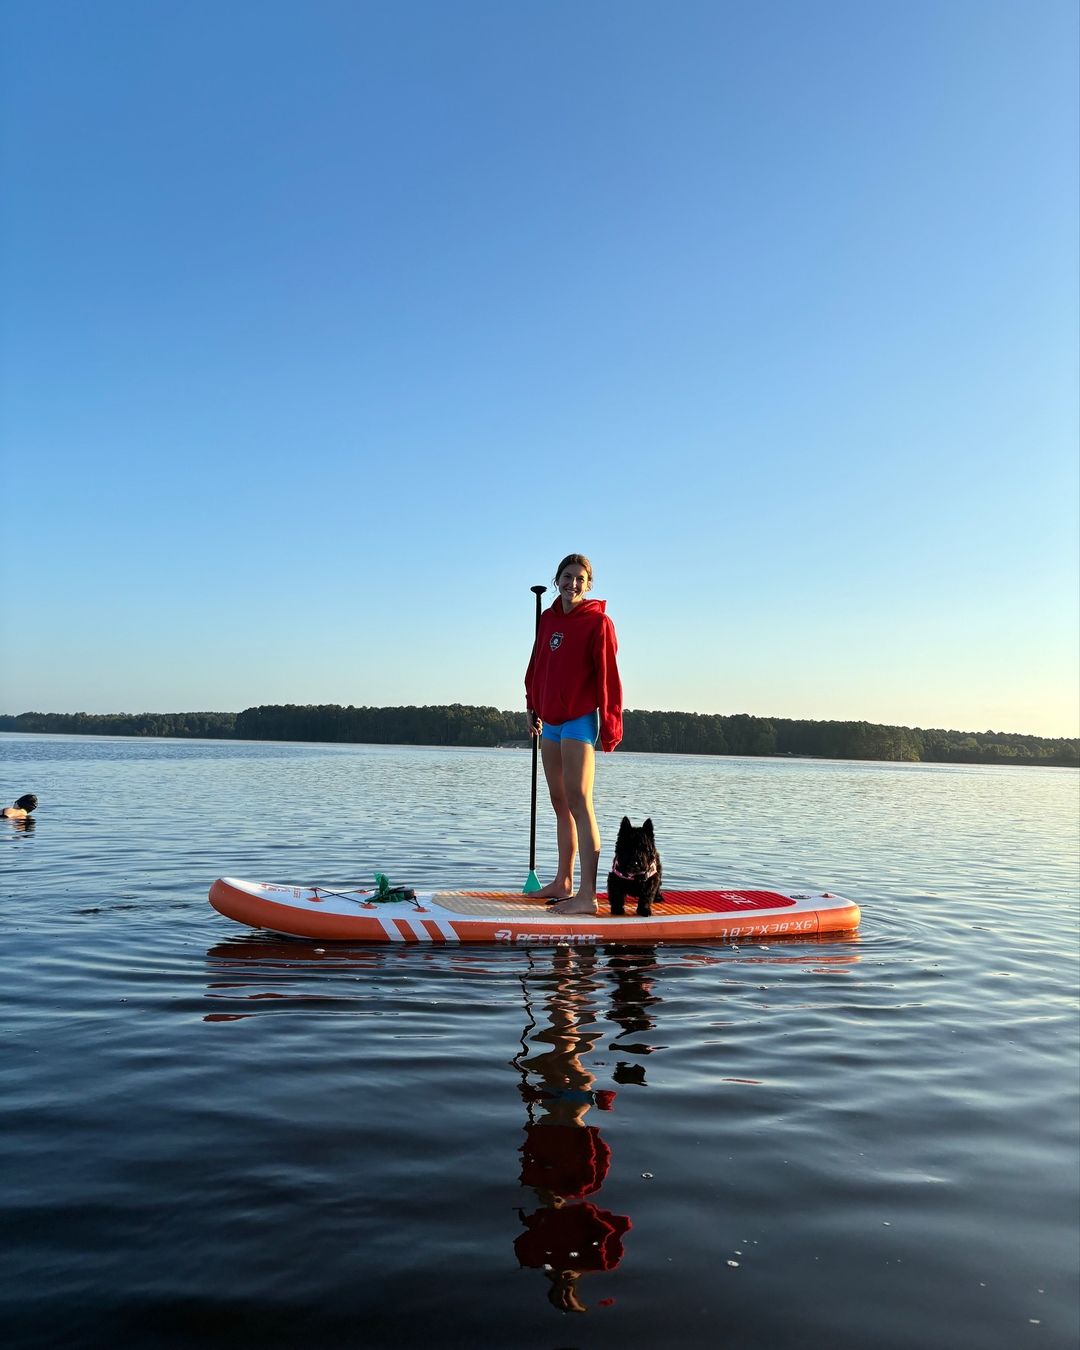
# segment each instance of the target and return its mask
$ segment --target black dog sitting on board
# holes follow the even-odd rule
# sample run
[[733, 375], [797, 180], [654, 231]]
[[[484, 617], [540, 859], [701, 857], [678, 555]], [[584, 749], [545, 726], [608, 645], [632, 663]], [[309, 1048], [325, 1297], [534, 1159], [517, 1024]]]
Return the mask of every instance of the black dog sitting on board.
[[662, 882], [662, 865], [655, 843], [652, 820], [647, 818], [641, 827], [635, 827], [624, 815], [619, 828], [612, 868], [608, 875], [607, 884], [610, 913], [615, 916], [624, 916], [626, 898], [637, 897], [636, 916], [651, 917], [653, 903], [664, 901], [660, 889]]

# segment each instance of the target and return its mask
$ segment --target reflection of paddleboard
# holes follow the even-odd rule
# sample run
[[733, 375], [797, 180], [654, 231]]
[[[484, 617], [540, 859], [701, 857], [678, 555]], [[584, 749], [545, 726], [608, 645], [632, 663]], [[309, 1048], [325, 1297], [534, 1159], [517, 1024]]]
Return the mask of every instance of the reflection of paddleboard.
[[412, 898], [378, 901], [375, 889], [332, 889], [269, 884], [222, 878], [214, 882], [209, 896], [212, 907], [236, 922], [290, 936], [335, 941], [394, 943], [442, 943], [475, 942], [517, 945], [642, 941], [689, 941], [797, 937], [854, 930], [860, 922], [860, 909], [852, 902], [827, 893], [726, 889], [687, 891], [667, 891], [650, 918], [610, 916], [602, 893], [600, 915], [571, 916], [555, 914], [542, 900], [513, 892], [466, 890], [409, 893]]

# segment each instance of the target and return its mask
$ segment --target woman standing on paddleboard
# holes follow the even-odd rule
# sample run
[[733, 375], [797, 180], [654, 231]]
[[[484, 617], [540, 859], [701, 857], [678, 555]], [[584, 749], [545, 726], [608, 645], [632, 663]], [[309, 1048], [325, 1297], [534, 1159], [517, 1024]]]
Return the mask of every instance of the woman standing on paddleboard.
[[[530, 735], [538, 736], [545, 775], [557, 823], [558, 867], [555, 879], [535, 894], [552, 899], [554, 912], [569, 914], [597, 913], [596, 886], [600, 838], [592, 801], [596, 743], [610, 753], [622, 739], [622, 689], [616, 662], [617, 643], [613, 622], [606, 615], [606, 602], [587, 598], [594, 577], [590, 561], [581, 554], [570, 554], [560, 562], [554, 579], [558, 597], [542, 615], [525, 679]], [[580, 849], [580, 885], [573, 893], [574, 859]]]

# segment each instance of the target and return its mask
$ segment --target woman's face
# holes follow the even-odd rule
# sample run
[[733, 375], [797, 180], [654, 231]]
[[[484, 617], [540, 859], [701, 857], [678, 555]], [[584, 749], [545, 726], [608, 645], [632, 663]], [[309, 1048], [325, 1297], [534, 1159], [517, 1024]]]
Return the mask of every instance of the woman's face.
[[557, 579], [557, 585], [559, 593], [564, 605], [574, 606], [584, 600], [590, 583], [588, 571], [581, 564], [568, 564], [562, 571]]

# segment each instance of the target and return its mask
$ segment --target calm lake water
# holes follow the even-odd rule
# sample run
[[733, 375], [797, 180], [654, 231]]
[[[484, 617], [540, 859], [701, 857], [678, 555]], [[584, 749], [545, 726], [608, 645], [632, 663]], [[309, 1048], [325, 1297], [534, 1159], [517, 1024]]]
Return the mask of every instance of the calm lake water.
[[[1078, 1336], [1078, 775], [1073, 771], [619, 755], [602, 759], [596, 789], [606, 871], [619, 817], [653, 815], [669, 887], [741, 882], [829, 888], [863, 905], [862, 932], [844, 940], [546, 950], [324, 947], [244, 930], [209, 909], [206, 889], [218, 874], [282, 881], [370, 882], [376, 868], [412, 885], [522, 885], [528, 872], [529, 755], [519, 752], [0, 735], [0, 798], [34, 790], [42, 801], [32, 830], [0, 821], [6, 974], [2, 987], [1, 1198], [14, 1243], [0, 1270], [0, 1332], [7, 1346], [560, 1347], [908, 1348], [1074, 1347]], [[538, 872], [554, 862], [553, 830], [541, 805]]]

